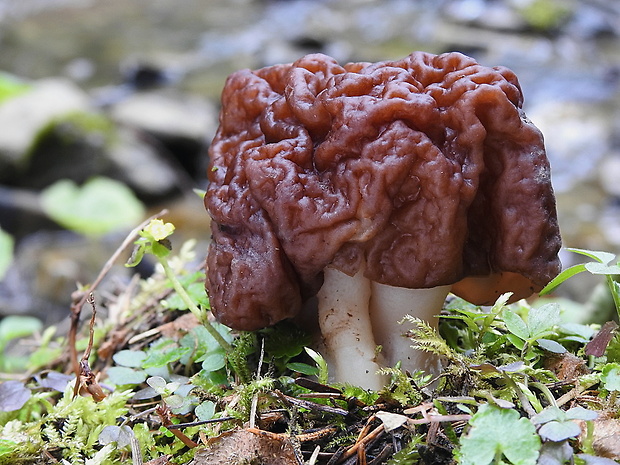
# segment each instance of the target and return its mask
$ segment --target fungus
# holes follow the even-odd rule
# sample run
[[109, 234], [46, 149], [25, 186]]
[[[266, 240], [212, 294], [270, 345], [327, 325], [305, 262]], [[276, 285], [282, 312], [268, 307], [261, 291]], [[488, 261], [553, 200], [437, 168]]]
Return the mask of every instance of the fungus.
[[549, 167], [540, 131], [526, 117], [522, 109], [522, 93], [516, 77], [508, 68], [482, 66], [460, 53], [434, 55], [418, 51], [399, 61], [339, 64], [334, 59], [320, 54], [308, 55], [291, 64], [239, 71], [229, 76], [222, 94], [220, 125], [210, 149], [209, 184], [204, 202], [212, 218], [212, 238], [207, 259], [207, 288], [215, 316], [226, 325], [239, 330], [255, 330], [296, 315], [308, 299], [318, 295], [319, 322], [333, 378], [377, 390], [385, 380], [375, 374], [379, 367], [400, 361], [406, 370], [436, 370], [439, 362], [413, 350], [398, 323], [407, 313], [435, 324], [447, 293], [451, 291], [476, 304], [489, 304], [504, 292], [512, 291], [516, 300], [538, 291], [558, 273], [560, 240]]

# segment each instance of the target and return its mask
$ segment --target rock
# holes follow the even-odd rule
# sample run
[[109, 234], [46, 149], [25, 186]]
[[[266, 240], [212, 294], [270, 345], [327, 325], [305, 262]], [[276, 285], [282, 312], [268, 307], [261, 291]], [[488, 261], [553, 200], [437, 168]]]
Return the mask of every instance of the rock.
[[93, 111], [70, 114], [51, 122], [36, 135], [23, 161], [23, 166], [9, 177], [2, 179], [6, 184], [27, 189], [42, 189], [61, 179], [69, 179], [79, 184], [94, 176], [107, 176], [125, 183], [134, 190], [137, 195], [145, 199], [154, 200], [173, 195], [188, 181], [179, 166], [175, 164], [161, 143], [135, 129], [119, 127], [105, 115]]
[[214, 135], [217, 124], [217, 110], [208, 101], [196, 97], [173, 95], [161, 92], [144, 92], [134, 94], [119, 102], [110, 109], [110, 116], [120, 124], [141, 129], [153, 134], [168, 137], [186, 138], [201, 141]]
[[158, 148], [158, 144], [141, 135], [139, 131], [122, 127], [117, 130], [116, 142], [110, 147], [107, 155], [113, 166], [110, 176], [127, 184], [140, 197], [146, 200], [151, 201], [172, 197], [179, 191], [192, 187], [187, 185], [187, 179], [183, 172], [162, 153], [162, 149]]
[[196, 97], [184, 96], [158, 91], [134, 93], [112, 105], [109, 111], [111, 116], [118, 124], [143, 131], [163, 145], [187, 172], [193, 178], [203, 176], [204, 166], [204, 152], [207, 144], [214, 136], [217, 126], [217, 109], [209, 101]]
[[56, 78], [51, 78], [34, 82], [30, 91], [14, 97], [4, 102], [0, 106], [0, 157], [0, 166], [19, 167], [27, 162], [24, 158], [36, 135], [48, 124], [55, 119], [70, 113], [90, 110], [90, 101], [88, 95], [68, 80]]

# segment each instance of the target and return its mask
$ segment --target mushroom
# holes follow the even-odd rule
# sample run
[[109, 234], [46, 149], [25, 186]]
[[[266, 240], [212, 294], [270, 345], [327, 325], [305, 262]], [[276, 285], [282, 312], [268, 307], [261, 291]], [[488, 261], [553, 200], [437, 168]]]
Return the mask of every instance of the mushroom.
[[402, 361], [403, 369], [437, 371], [440, 362], [414, 350], [398, 323], [407, 313], [435, 324], [449, 290], [476, 304], [488, 304], [510, 290], [515, 301], [541, 289], [560, 269], [558, 254], [561, 245], [549, 167], [540, 131], [526, 117], [522, 109], [522, 93], [516, 77], [508, 68], [482, 66], [460, 53], [433, 54], [416, 52], [399, 61], [339, 64], [334, 59], [320, 54], [308, 55], [291, 64], [239, 71], [228, 77], [223, 93], [220, 125], [210, 149], [209, 183], [204, 203], [212, 218], [212, 238], [207, 259], [207, 289], [215, 316], [226, 325], [239, 330], [255, 330], [294, 316], [311, 297], [318, 296], [318, 317], [328, 362], [335, 380], [377, 389], [386, 381], [375, 373], [379, 367]]

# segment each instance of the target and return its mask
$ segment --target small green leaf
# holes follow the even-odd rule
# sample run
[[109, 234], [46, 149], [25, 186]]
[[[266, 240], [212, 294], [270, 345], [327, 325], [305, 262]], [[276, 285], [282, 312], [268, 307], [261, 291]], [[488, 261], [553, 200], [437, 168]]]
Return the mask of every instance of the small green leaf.
[[49, 217], [64, 227], [88, 235], [99, 235], [116, 230], [133, 226], [141, 220], [144, 215], [144, 206], [127, 186], [117, 181], [102, 177], [97, 177], [89, 180], [83, 186], [79, 187], [72, 181], [66, 179], [58, 181], [44, 190], [41, 195], [42, 206]]
[[589, 421], [594, 420], [598, 417], [598, 413], [594, 411], [583, 408], [578, 406], [579, 407], [574, 407], [565, 412], [566, 414], [566, 418], [570, 420], [580, 420]]
[[167, 380], [160, 376], [150, 376], [146, 381], [149, 386], [154, 389], [157, 393], [161, 393], [165, 391], [166, 388], [168, 383], [167, 384]]
[[555, 442], [559, 442], [577, 436], [582, 432], [580, 426], [576, 423], [568, 421], [561, 422], [557, 421], [552, 421], [545, 424], [540, 428], [539, 433], [541, 437]]
[[194, 412], [197, 417], [199, 421], [211, 420], [215, 413], [215, 403], [211, 401], [207, 400], [196, 406]]
[[549, 406], [537, 414], [532, 417], [532, 422], [536, 425], [541, 425], [547, 423], [551, 421], [560, 420], [562, 421], [566, 419], [565, 412], [556, 406]]
[[184, 355], [190, 351], [191, 349], [187, 347], [178, 347], [164, 351], [151, 350], [142, 365], [143, 368], [160, 367], [179, 360]]
[[517, 349], [522, 350], [524, 350], [523, 349], [525, 345], [525, 340], [520, 338], [517, 336], [513, 334], [506, 334], [506, 339], [514, 345]]
[[328, 380], [328, 368], [327, 363], [323, 357], [317, 352], [307, 347], [306, 346], [305, 350], [308, 355], [314, 360], [317, 365], [318, 371], [317, 378], [319, 383], [323, 384], [327, 384]]
[[111, 382], [116, 385], [135, 385], [143, 383], [146, 379], [147, 375], [144, 371], [140, 370], [136, 370], [128, 367], [118, 366], [113, 366], [108, 369], [107, 372], [108, 377]]
[[517, 411], [510, 409], [504, 409], [485, 403], [474, 415], [470, 421], [471, 428], [467, 434], [461, 437], [461, 465], [486, 465], [497, 463], [496, 459], [502, 453], [512, 465], [536, 465], [541, 445], [540, 437], [536, 433], [534, 425], [526, 418], [522, 418]]
[[132, 350], [121, 350], [113, 355], [113, 360], [119, 365], [127, 367], [138, 368], [142, 366], [142, 364], [147, 357], [147, 355], [144, 351]]
[[118, 447], [124, 447], [131, 444], [131, 440], [135, 437], [133, 432], [130, 427], [126, 425], [120, 426], [112, 425], [108, 425], [103, 429], [99, 435], [98, 440], [100, 444], [104, 445], [112, 443], [116, 443]]
[[564, 270], [557, 276], [546, 285], [539, 293], [541, 296], [549, 293], [553, 291], [561, 284], [570, 278], [586, 270], [585, 264], [578, 264], [570, 267]]
[[611, 253], [603, 251], [594, 251], [585, 249], [573, 248], [567, 248], [566, 250], [586, 256], [590, 257], [598, 262], [603, 264], [607, 264], [611, 262], [611, 261], [615, 259], [615, 255]]
[[537, 308], [531, 308], [528, 314], [527, 323], [528, 329], [530, 334], [530, 338], [537, 339], [550, 333], [554, 327], [560, 323], [560, 306], [556, 303], [549, 303]]
[[537, 344], [542, 348], [548, 351], [553, 353], [560, 354], [567, 352], [566, 348], [561, 344], [555, 341], [547, 339], [542, 338], [536, 340]]
[[215, 351], [208, 354], [204, 357], [203, 356], [202, 365], [203, 370], [209, 372], [216, 371], [222, 369], [225, 365], [225, 354], [221, 351]]
[[285, 366], [292, 371], [303, 374], [309, 376], [315, 376], [319, 374], [319, 370], [316, 366], [312, 366], [304, 363], [298, 362], [291, 362]]
[[530, 336], [530, 332], [527, 325], [519, 315], [514, 312], [510, 310], [506, 309], [504, 312], [504, 321], [508, 330], [513, 334], [522, 339], [525, 340], [529, 339]]
[[616, 265], [607, 265], [600, 263], [593, 262], [585, 263], [586, 270], [593, 274], [600, 275], [620, 275], [620, 266]]
[[164, 400], [166, 404], [166, 405], [173, 409], [177, 409], [183, 407], [184, 403], [184, 399], [181, 395], [173, 394], [173, 395], [166, 396]]

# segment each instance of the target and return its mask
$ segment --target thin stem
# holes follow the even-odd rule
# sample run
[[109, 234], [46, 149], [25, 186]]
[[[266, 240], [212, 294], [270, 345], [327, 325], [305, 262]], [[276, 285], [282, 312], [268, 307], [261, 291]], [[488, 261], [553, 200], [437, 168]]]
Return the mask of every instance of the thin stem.
[[210, 334], [228, 354], [233, 348], [214, 327], [208, 320], [206, 312], [198, 307], [189, 296], [169, 265], [167, 260], [163, 257], [157, 257], [162, 266], [167, 277], [170, 281], [175, 290], [179, 296], [188, 307], [189, 309], [204, 326]]
[[615, 307], [619, 317], [620, 317], [620, 295], [618, 291], [618, 284], [611, 275], [606, 275], [607, 283], [611, 292]]

